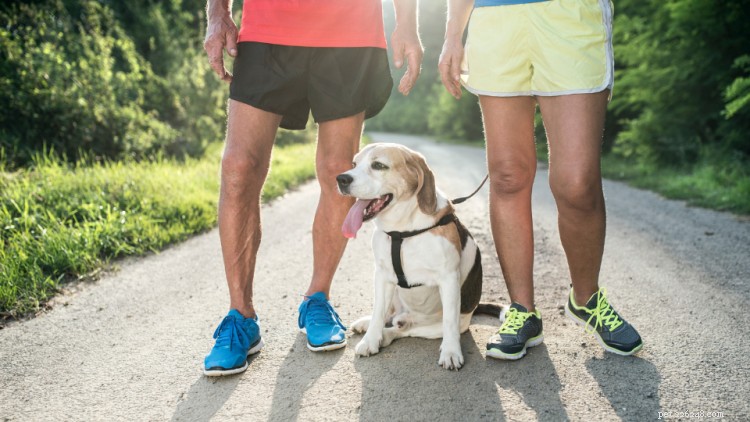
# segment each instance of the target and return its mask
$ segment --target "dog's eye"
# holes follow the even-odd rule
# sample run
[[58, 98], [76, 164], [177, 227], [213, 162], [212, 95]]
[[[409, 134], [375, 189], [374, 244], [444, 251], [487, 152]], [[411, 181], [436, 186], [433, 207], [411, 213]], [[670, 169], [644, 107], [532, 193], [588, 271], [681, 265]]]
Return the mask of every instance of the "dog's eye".
[[352, 168], [356, 168], [356, 162], [352, 162]]
[[371, 164], [371, 168], [374, 170], [387, 170], [389, 167], [382, 163], [377, 161], [375, 161]]

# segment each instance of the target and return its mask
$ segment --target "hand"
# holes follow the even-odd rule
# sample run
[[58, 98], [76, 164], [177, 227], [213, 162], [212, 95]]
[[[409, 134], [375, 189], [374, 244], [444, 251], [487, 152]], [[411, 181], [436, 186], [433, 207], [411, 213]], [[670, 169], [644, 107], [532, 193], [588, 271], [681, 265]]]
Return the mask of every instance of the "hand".
[[442, 82], [448, 92], [457, 100], [461, 98], [462, 92], [460, 82], [460, 68], [464, 53], [464, 48], [460, 38], [449, 38], [445, 40], [439, 60], [438, 67]]
[[224, 66], [223, 52], [224, 48], [230, 56], [235, 57], [237, 53], [237, 27], [230, 14], [227, 12], [220, 15], [213, 15], [209, 14], [206, 36], [204, 43], [204, 48], [207, 53], [210, 65], [217, 75], [225, 82], [231, 82], [232, 76], [230, 72]]
[[404, 59], [407, 59], [407, 70], [400, 80], [398, 91], [404, 95], [408, 95], [418, 78], [421, 71], [421, 66], [423, 55], [423, 49], [415, 28], [409, 29], [402, 29], [397, 25], [391, 36], [391, 43], [393, 50], [393, 58], [395, 67], [399, 69], [403, 66]]

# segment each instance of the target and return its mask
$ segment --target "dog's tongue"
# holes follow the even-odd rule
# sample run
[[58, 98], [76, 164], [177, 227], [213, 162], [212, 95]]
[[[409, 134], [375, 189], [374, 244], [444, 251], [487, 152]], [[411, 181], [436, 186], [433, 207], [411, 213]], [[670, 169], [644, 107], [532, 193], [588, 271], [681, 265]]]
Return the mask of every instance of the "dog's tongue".
[[371, 201], [372, 200], [366, 200], [358, 199], [350, 209], [346, 217], [342, 227], [342, 232], [346, 238], [356, 238], [356, 234], [363, 224], [364, 215], [364, 211]]

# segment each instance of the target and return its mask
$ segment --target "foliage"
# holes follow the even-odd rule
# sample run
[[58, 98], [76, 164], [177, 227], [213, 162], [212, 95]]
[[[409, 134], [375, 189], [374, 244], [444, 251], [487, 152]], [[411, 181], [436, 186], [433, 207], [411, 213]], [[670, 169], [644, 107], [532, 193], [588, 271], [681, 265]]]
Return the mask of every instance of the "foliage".
[[0, 8], [0, 101], [5, 107], [0, 117], [0, 146], [5, 150], [5, 161], [17, 165], [28, 163], [34, 153], [46, 147], [72, 158], [84, 153], [99, 157], [144, 157], [161, 153], [173, 155], [199, 155], [209, 142], [221, 139], [226, 89], [211, 72], [201, 50], [199, 29], [202, 6], [193, 0], [194, 13], [181, 9], [181, 1], [161, 2], [146, 1], [102, 2], [90, 0], [45, 0], [34, 2], [13, 2]]
[[654, 0], [646, 1], [624, 0], [619, 2], [615, 24], [615, 49], [618, 60], [618, 78], [613, 106], [615, 118], [624, 122], [623, 131], [618, 134], [615, 152], [626, 157], [633, 157], [643, 163], [682, 165], [697, 163], [706, 147], [741, 153], [747, 158], [750, 148], [744, 137], [750, 129], [750, 119], [745, 118], [750, 110], [748, 86], [748, 68], [747, 47], [750, 43], [750, 2], [726, 0]]
[[428, 131], [437, 136], [465, 140], [475, 140], [483, 138], [483, 130], [481, 122], [481, 114], [477, 98], [468, 92], [464, 90], [460, 100], [454, 99], [445, 89], [442, 83], [435, 83], [433, 87], [433, 98], [437, 98], [429, 110], [428, 119]]
[[[92, 165], [83, 162], [72, 166], [50, 152], [35, 154], [31, 168], [12, 173], [0, 173], [0, 266], [0, 314], [16, 315], [36, 309], [57, 290], [62, 283], [71, 279], [83, 277], [117, 257], [155, 251], [215, 225], [218, 194], [218, 170], [221, 151], [215, 143], [204, 158], [181, 161], [160, 157], [147, 161], [107, 161]], [[266, 201], [280, 195], [288, 188], [314, 176], [314, 144], [308, 143], [275, 148], [271, 172], [264, 188], [263, 197]]]
[[668, 198], [685, 200], [690, 204], [720, 210], [724, 210], [746, 215], [750, 214], [750, 170], [746, 164], [738, 160], [728, 160], [723, 156], [719, 159], [711, 157], [714, 153], [723, 154], [722, 152], [703, 152], [701, 160], [687, 169], [638, 163], [633, 160], [627, 160], [613, 155], [605, 156], [602, 163], [602, 174], [608, 178], [624, 180], [638, 187], [655, 191]]

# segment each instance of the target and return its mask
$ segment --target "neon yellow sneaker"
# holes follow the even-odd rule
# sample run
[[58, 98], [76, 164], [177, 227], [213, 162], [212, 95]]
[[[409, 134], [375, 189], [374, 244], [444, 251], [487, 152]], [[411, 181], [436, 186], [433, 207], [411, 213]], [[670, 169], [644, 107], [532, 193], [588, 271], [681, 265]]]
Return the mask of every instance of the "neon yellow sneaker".
[[495, 334], [488, 340], [486, 356], [498, 359], [515, 360], [522, 358], [526, 353], [528, 347], [532, 347], [543, 343], [543, 326], [540, 311], [530, 312], [521, 305], [516, 303], [512, 303], [505, 316], [505, 320], [496, 334]]
[[565, 311], [566, 315], [578, 324], [584, 326], [584, 332], [595, 334], [598, 342], [606, 351], [620, 355], [631, 355], [641, 350], [643, 344], [640, 336], [637, 331], [614, 310], [608, 302], [605, 288], [600, 288], [589, 300], [585, 306], [579, 306], [575, 304], [573, 290], [571, 289], [568, 302]]

